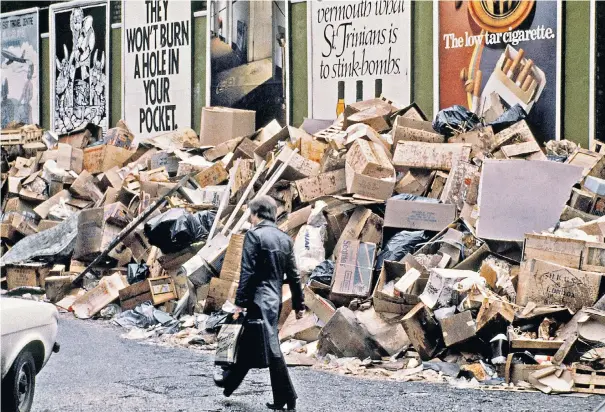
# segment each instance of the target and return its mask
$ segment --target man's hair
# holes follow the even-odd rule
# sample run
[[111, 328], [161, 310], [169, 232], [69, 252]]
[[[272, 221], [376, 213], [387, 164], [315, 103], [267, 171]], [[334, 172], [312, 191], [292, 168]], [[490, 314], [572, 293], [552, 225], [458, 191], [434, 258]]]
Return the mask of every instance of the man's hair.
[[249, 207], [252, 214], [262, 219], [268, 220], [274, 222], [276, 221], [277, 204], [273, 198], [267, 195], [263, 195], [256, 198], [249, 203]]

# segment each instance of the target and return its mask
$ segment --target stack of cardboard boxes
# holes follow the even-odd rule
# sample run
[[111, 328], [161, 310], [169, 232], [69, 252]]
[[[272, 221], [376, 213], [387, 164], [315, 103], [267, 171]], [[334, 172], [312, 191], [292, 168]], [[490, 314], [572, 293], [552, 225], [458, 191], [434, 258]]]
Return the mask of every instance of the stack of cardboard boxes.
[[[10, 150], [3, 159], [2, 250], [4, 287], [11, 289], [43, 287], [47, 298], [81, 317], [92, 317], [110, 302], [117, 301], [127, 310], [147, 300], [169, 312], [185, 300], [189, 309], [210, 315], [235, 298], [244, 239], [247, 200], [267, 192], [278, 203], [278, 226], [295, 239], [317, 200], [325, 201], [324, 259], [321, 271], [304, 279], [308, 312], [300, 321], [294, 318], [288, 286], [284, 287], [280, 339], [304, 341], [303, 352], [376, 359], [401, 356], [453, 361], [488, 380], [477, 358], [493, 364], [499, 375], [514, 383], [524, 380], [539, 390], [554, 391], [552, 381], [568, 375], [548, 370], [542, 355], [552, 356], [552, 365], [566, 365], [577, 375], [585, 374], [586, 367], [603, 368], [605, 361], [601, 356], [579, 365], [588, 343], [595, 343], [605, 330], [605, 308], [595, 305], [604, 292], [605, 254], [605, 161], [603, 153], [578, 148], [564, 163], [549, 161], [525, 120], [495, 131], [490, 124], [445, 136], [437, 133], [418, 106], [401, 107], [384, 99], [353, 103], [331, 127], [311, 134], [300, 128], [271, 123], [256, 131], [253, 112], [222, 108], [204, 108], [199, 136], [190, 128], [147, 139], [137, 139], [122, 122], [105, 134], [91, 125], [68, 136], [39, 136], [42, 144], [24, 151]], [[211, 236], [176, 253], [162, 253], [159, 246], [150, 244], [143, 231], [142, 211], [164, 198], [180, 182], [185, 182], [154, 215], [176, 207], [189, 211], [216, 210], [216, 223]], [[32, 240], [45, 250], [52, 246], [43, 232], [53, 231], [74, 237], [54, 256], [32, 253]], [[126, 281], [127, 264], [148, 265], [148, 278], [132, 285]], [[26, 144], [14, 131], [1, 132], [15, 147]], [[106, 257], [83, 279], [79, 276], [98, 255]], [[576, 390], [598, 393], [605, 385], [595, 381], [592, 386], [579, 385]], [[414, 234], [415, 244], [401, 242], [402, 232]], [[522, 369], [528, 358], [515, 353], [529, 351], [533, 368]], [[494, 342], [504, 340], [504, 353], [495, 353]], [[127, 230], [127, 235], [109, 251], [108, 245]]]

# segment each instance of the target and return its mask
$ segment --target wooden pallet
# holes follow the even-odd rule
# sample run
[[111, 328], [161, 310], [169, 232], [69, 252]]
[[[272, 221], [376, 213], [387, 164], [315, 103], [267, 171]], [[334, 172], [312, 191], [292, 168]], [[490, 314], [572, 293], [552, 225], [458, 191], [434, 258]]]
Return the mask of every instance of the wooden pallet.
[[471, 389], [484, 390], [492, 391], [511, 392], [539, 392], [537, 389], [520, 387], [516, 386], [491, 385], [484, 385]]
[[22, 145], [24, 144], [41, 142], [44, 130], [39, 128], [34, 125], [27, 125], [21, 127], [17, 129], [5, 129], [0, 132], [0, 143], [2, 146], [17, 145]]
[[574, 382], [574, 386], [573, 391], [576, 392], [605, 395], [605, 370], [596, 371], [590, 368], [577, 365], [572, 367], [572, 374]]

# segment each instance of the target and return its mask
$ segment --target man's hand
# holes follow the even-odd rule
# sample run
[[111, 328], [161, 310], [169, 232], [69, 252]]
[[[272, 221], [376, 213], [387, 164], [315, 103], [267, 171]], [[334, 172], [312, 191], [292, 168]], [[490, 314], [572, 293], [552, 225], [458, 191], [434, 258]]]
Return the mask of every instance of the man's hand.
[[296, 311], [295, 315], [297, 320], [302, 319], [303, 316], [305, 312], [304, 308], [303, 310], [300, 310]]
[[232, 318], [234, 319], [232, 320], [237, 320], [239, 318], [240, 314], [244, 312], [245, 311], [244, 308], [237, 306], [236, 305]]

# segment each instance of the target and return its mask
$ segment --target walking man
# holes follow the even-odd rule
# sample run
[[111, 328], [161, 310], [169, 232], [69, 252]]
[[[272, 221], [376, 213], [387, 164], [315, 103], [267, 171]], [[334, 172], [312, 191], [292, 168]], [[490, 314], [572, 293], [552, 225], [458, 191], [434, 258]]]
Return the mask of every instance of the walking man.
[[[255, 319], [262, 320], [262, 330], [264, 349], [268, 356], [268, 362], [274, 403], [267, 403], [268, 409], [281, 410], [287, 405], [288, 410], [295, 410], [297, 396], [289, 376], [286, 364], [281, 351], [278, 335], [278, 321], [281, 309], [282, 297], [282, 287], [285, 275], [291, 290], [293, 307], [299, 320], [304, 313], [303, 294], [293, 252], [293, 243], [289, 236], [277, 228], [275, 224], [277, 207], [275, 202], [270, 196], [262, 196], [250, 202], [249, 207], [251, 212], [250, 221], [254, 227], [246, 233], [243, 249], [240, 279], [236, 295], [236, 316], [245, 311], [247, 321]], [[239, 356], [235, 365], [223, 371], [222, 378], [216, 377], [215, 381], [218, 386], [223, 387], [225, 396], [230, 396], [241, 383], [251, 366], [246, 360], [251, 356]], [[245, 331], [239, 348], [256, 347], [245, 342], [251, 338]]]

